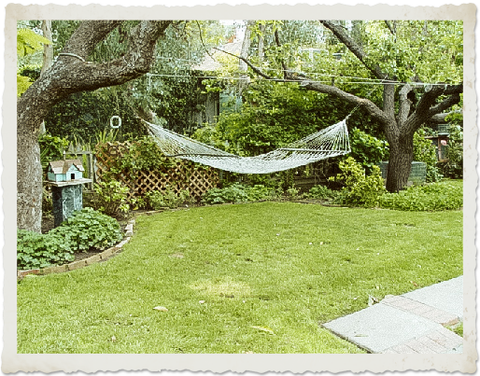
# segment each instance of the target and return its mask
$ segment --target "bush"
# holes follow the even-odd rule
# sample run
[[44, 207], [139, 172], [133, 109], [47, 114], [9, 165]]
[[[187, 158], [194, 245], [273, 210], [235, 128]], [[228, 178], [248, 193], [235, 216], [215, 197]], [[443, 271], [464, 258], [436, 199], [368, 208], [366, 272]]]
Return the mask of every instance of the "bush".
[[329, 200], [335, 199], [338, 195], [338, 191], [334, 191], [323, 185], [316, 185], [310, 189], [307, 195], [308, 198], [316, 199]]
[[206, 204], [212, 204], [235, 203], [275, 199], [277, 196], [275, 189], [267, 187], [261, 184], [257, 184], [251, 187], [245, 186], [239, 183], [235, 183], [223, 188], [214, 188], [205, 193], [201, 201]]
[[202, 198], [202, 202], [209, 205], [213, 204], [234, 203], [244, 202], [248, 201], [248, 195], [246, 191], [245, 192], [245, 187], [238, 183], [236, 183], [224, 188], [214, 188], [206, 192]]
[[91, 208], [86, 208], [76, 212], [59, 226], [58, 226], [45, 235], [52, 236], [58, 236], [64, 239], [71, 244], [73, 251], [85, 251], [91, 248], [96, 248], [100, 250], [106, 249], [122, 239], [119, 223], [114, 219], [108, 216], [98, 212]]
[[408, 211], [429, 211], [452, 210], [460, 209], [463, 205], [463, 188], [462, 184], [446, 181], [442, 182], [433, 183], [422, 186], [413, 186], [398, 193], [387, 193], [382, 196], [379, 205], [383, 208]]
[[119, 181], [105, 181], [95, 184], [95, 188], [96, 196], [94, 202], [95, 208], [101, 212], [111, 216], [118, 217], [126, 214], [130, 210], [130, 206], [127, 203], [129, 188], [122, 185]]
[[438, 166], [438, 161], [436, 152], [436, 148], [429, 139], [426, 139], [426, 133], [424, 129], [419, 129], [414, 135], [413, 143], [414, 147], [413, 160], [426, 163], [427, 167], [426, 182], [435, 182], [439, 181], [444, 177], [440, 173]]
[[342, 172], [332, 179], [342, 182], [345, 185], [338, 198], [340, 203], [351, 206], [375, 207], [379, 205], [380, 198], [386, 191], [384, 181], [381, 175], [380, 168], [377, 166], [372, 166], [372, 173], [367, 177], [365, 171], [360, 164], [355, 161], [351, 156], [345, 160], [339, 163], [339, 167]]
[[122, 236], [118, 222], [112, 218], [95, 211], [91, 208], [85, 208], [80, 211], [76, 212], [59, 226], [45, 234], [40, 234], [33, 232], [22, 230], [18, 230], [17, 237], [17, 268], [24, 269], [43, 268], [53, 264], [61, 264], [75, 260], [74, 253], [78, 251], [85, 251], [92, 248], [103, 250], [115, 244], [121, 240]]
[[371, 173], [373, 170], [373, 166], [377, 165], [384, 160], [388, 160], [389, 153], [388, 148], [388, 142], [377, 138], [366, 133], [355, 127], [351, 132], [351, 147], [352, 151], [351, 156], [364, 167], [367, 173]]
[[166, 207], [173, 209], [183, 205], [193, 204], [194, 200], [190, 195], [190, 192], [187, 190], [180, 191], [177, 195], [169, 186], [163, 191], [156, 191], [148, 192], [145, 196], [145, 201], [146, 205], [154, 210], [159, 210]]

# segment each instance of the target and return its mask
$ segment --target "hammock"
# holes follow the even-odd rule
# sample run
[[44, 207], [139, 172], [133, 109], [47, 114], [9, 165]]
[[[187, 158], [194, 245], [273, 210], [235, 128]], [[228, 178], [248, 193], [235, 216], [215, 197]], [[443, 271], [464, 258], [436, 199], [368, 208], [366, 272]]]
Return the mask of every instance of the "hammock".
[[162, 127], [145, 121], [149, 127], [149, 131], [162, 151], [166, 156], [184, 159], [210, 166], [218, 169], [245, 174], [264, 174], [291, 169], [325, 159], [350, 153], [350, 146], [346, 121], [348, 117], [338, 123], [314, 133], [285, 147], [279, 148], [265, 154], [251, 157], [243, 157], [229, 153], [166, 129]]

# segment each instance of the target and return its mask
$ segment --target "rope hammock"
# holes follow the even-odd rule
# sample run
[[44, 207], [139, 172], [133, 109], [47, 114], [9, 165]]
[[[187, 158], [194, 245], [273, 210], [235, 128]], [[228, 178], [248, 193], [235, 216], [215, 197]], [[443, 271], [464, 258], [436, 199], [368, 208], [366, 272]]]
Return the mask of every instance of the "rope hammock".
[[149, 127], [149, 131], [160, 148], [166, 156], [184, 159], [210, 166], [222, 170], [245, 174], [264, 174], [287, 170], [329, 158], [344, 155], [351, 151], [346, 123], [348, 116], [344, 120], [281, 148], [276, 149], [268, 153], [251, 157], [243, 157], [227, 152], [176, 133], [154, 124], [144, 121]]

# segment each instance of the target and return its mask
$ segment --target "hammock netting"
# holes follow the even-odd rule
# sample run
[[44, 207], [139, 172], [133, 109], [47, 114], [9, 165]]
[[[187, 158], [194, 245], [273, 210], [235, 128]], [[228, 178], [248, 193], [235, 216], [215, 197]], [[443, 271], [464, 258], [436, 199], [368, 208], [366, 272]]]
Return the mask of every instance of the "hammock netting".
[[227, 152], [176, 133], [154, 124], [147, 122], [151, 134], [164, 154], [170, 157], [177, 157], [210, 166], [222, 170], [245, 174], [264, 174], [291, 169], [332, 157], [344, 155], [350, 152], [350, 146], [345, 118], [338, 123], [321, 130], [288, 145], [288, 146], [276, 149], [268, 153], [251, 157], [243, 157]]

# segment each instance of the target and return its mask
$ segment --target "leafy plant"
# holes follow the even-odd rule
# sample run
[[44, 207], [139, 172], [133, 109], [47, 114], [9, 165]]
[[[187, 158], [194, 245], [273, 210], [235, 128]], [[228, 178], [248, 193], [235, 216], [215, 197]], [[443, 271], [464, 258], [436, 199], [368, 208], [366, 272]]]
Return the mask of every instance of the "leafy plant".
[[156, 191], [148, 192], [145, 196], [146, 205], [150, 207], [155, 210], [159, 210], [166, 207], [171, 209], [176, 208], [182, 205], [192, 204], [194, 200], [191, 196], [189, 190], [183, 190], [176, 194], [173, 189], [168, 187], [163, 191]]
[[436, 149], [430, 140], [425, 138], [426, 136], [426, 131], [423, 129], [419, 129], [414, 135], [413, 141], [414, 147], [414, 152], [413, 157], [414, 161], [425, 162], [427, 166], [426, 182], [435, 182], [439, 181], [443, 177], [440, 173], [440, 171], [437, 165], [438, 161], [436, 153]]
[[245, 187], [238, 183], [235, 183], [227, 187], [221, 188], [215, 188], [211, 189], [205, 193], [201, 201], [208, 205], [215, 204], [231, 203], [248, 202], [248, 195], [246, 191], [245, 192]]
[[17, 232], [17, 268], [22, 269], [31, 269], [48, 267], [53, 264], [58, 264], [68, 262], [74, 260], [73, 251], [70, 247], [70, 243], [65, 241], [57, 236], [45, 235], [34, 232], [19, 229]]
[[364, 167], [367, 173], [371, 173], [374, 165], [375, 167], [380, 162], [388, 159], [388, 145], [387, 141], [381, 140], [355, 127], [351, 132], [351, 139], [350, 137], [352, 151], [351, 156]]
[[367, 176], [360, 163], [356, 162], [351, 156], [345, 160], [339, 163], [339, 167], [342, 172], [335, 177], [330, 179], [341, 182], [345, 185], [341, 192], [339, 199], [343, 204], [354, 206], [358, 206], [373, 207], [378, 206], [381, 197], [386, 191], [384, 181], [381, 175], [380, 168], [377, 166], [372, 166], [372, 173]]
[[121, 240], [122, 236], [119, 223], [114, 219], [91, 208], [88, 207], [76, 212], [59, 226], [47, 233], [48, 237], [54, 236], [64, 239], [67, 244], [69, 244], [74, 251], [85, 251], [91, 248], [96, 248], [100, 250], [106, 249]]
[[383, 208], [408, 211], [428, 211], [451, 210], [459, 210], [463, 205], [463, 181], [451, 181], [447, 180], [445, 181], [428, 184], [421, 186], [413, 186], [397, 193], [387, 193], [382, 196], [380, 200], [380, 206]]
[[59, 160], [63, 158], [63, 151], [67, 149], [69, 145], [69, 141], [65, 138], [62, 138], [57, 136], [53, 136], [47, 133], [45, 133], [39, 137], [40, 152], [40, 156], [43, 169], [45, 170], [47, 166], [50, 161]]
[[334, 191], [328, 188], [327, 186], [323, 185], [316, 185], [310, 189], [307, 195], [308, 198], [317, 199], [329, 200], [334, 199], [338, 195], [337, 191]]
[[91, 208], [84, 208], [83, 210], [76, 212], [59, 226], [45, 234], [41, 234], [24, 230], [18, 230], [17, 235], [17, 268], [24, 269], [43, 268], [53, 264], [61, 264], [75, 260], [74, 253], [80, 251], [86, 251], [91, 248], [95, 248], [103, 250], [111, 246], [121, 240], [122, 236], [118, 222], [112, 218], [95, 211]]
[[104, 181], [95, 184], [94, 188], [96, 193], [95, 206], [98, 210], [108, 215], [115, 216], [120, 216], [126, 214], [131, 209], [127, 201], [129, 188], [124, 186], [118, 181], [110, 180], [112, 181]]

